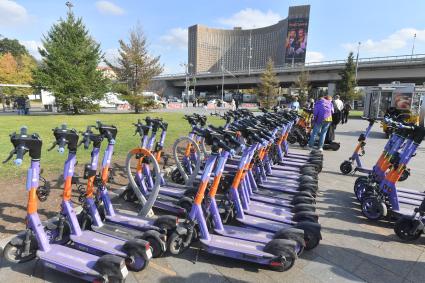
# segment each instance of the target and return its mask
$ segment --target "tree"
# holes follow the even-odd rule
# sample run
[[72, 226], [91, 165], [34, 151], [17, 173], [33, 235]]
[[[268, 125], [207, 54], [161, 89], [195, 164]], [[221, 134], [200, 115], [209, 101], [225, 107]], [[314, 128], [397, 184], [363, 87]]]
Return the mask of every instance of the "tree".
[[29, 55], [28, 51], [27, 50], [24, 46], [20, 44], [18, 40], [15, 39], [3, 38], [1, 39], [0, 40], [0, 55], [8, 53], [11, 53], [15, 58], [24, 55]]
[[138, 25], [130, 31], [129, 41], [128, 43], [123, 40], [119, 40], [120, 49], [119, 50], [119, 57], [116, 64], [112, 64], [111, 62], [105, 62], [116, 72], [119, 81], [124, 83], [114, 88], [115, 91], [121, 94], [121, 98], [129, 102], [137, 114], [146, 104], [143, 98], [142, 92], [147, 89], [150, 84], [153, 77], [159, 75], [164, 70], [160, 62], [160, 56], [155, 57], [150, 55], [147, 48], [147, 39], [141, 27]]
[[340, 95], [343, 100], [351, 101], [356, 95], [355, 86], [356, 88], [356, 80], [355, 76], [356, 70], [356, 65], [354, 62], [354, 57], [352, 52], [350, 52], [346, 62], [345, 67], [339, 74], [341, 78], [337, 83], [336, 88], [336, 92]]
[[311, 84], [310, 86], [309, 79], [310, 81], [308, 70], [307, 72], [304, 68], [300, 73], [296, 80], [294, 84], [294, 87], [298, 89], [298, 97], [300, 105], [304, 105], [307, 99], [309, 93], [311, 89]]
[[264, 72], [260, 77], [261, 82], [259, 86], [259, 94], [261, 106], [266, 108], [270, 108], [276, 104], [277, 89], [278, 85], [277, 79], [273, 69], [274, 69], [274, 64], [273, 59], [269, 58]]
[[35, 86], [51, 91], [60, 109], [78, 114], [82, 110], [94, 110], [98, 109], [97, 101], [101, 100], [104, 96], [108, 89], [108, 81], [97, 67], [101, 61], [102, 57], [100, 46], [90, 35], [81, 18], [76, 19], [72, 11], [70, 9], [65, 20], [60, 19], [58, 23], [54, 24], [48, 33], [42, 40], [43, 45], [43, 49], [39, 49], [42, 59], [40, 66], [34, 73]]
[[[0, 56], [0, 82], [4, 84], [32, 84], [32, 70], [36, 68], [36, 62], [34, 58], [27, 54], [19, 56], [17, 58], [10, 53], [6, 53]], [[33, 89], [29, 88], [3, 87], [2, 86], [0, 95], [1, 97], [13, 95], [18, 94], [31, 94]]]

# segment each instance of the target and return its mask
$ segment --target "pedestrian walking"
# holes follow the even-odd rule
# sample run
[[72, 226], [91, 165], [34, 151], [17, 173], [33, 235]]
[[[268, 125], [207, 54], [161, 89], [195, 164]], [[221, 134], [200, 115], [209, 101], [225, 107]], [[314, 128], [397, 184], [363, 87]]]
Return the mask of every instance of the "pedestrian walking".
[[232, 99], [231, 104], [232, 111], [235, 111], [236, 109], [236, 103], [234, 99]]
[[294, 98], [290, 105], [290, 109], [296, 111], [298, 111], [300, 107], [300, 105], [298, 101], [298, 97], [294, 97]]
[[309, 149], [313, 149], [315, 142], [316, 136], [319, 135], [319, 140], [318, 147], [322, 152], [327, 131], [332, 121], [332, 116], [334, 109], [332, 102], [332, 96], [326, 96], [319, 99], [315, 104], [313, 114], [313, 129], [309, 141]]
[[352, 109], [352, 108], [349, 102], [345, 103], [342, 113], [342, 119], [341, 123], [343, 124], [348, 122], [348, 118], [349, 114]]

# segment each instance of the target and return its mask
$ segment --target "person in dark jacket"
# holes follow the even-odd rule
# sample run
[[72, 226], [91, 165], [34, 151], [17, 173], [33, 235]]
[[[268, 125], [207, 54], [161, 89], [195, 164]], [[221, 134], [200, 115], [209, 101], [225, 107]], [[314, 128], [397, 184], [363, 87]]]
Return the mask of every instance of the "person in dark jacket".
[[352, 109], [351, 105], [349, 104], [351, 103], [345, 103], [344, 107], [342, 111], [342, 118], [341, 123], [343, 124], [348, 122], [348, 118], [349, 114]]

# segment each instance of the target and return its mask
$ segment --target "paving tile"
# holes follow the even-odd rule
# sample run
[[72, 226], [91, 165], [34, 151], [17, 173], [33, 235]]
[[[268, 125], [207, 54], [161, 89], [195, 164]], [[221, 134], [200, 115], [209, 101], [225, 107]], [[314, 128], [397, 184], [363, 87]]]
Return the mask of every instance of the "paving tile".
[[405, 279], [411, 282], [423, 282], [425, 277], [425, 252], [423, 253], [422, 253], [417, 262], [411, 265], [411, 267]]
[[357, 276], [368, 282], [381, 283], [399, 283], [403, 281], [403, 278], [375, 264], [370, 261], [364, 261], [353, 273]]
[[322, 257], [318, 257], [315, 261], [307, 265], [302, 269], [305, 273], [318, 279], [324, 282], [364, 282], [364, 281], [339, 267], [333, 264]]

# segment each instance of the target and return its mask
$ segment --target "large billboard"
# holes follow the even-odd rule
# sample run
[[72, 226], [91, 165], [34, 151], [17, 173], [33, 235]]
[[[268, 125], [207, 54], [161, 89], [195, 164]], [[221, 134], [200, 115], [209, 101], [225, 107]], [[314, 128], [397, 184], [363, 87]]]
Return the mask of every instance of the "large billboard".
[[286, 38], [285, 47], [285, 63], [289, 64], [304, 63], [306, 54], [307, 42], [308, 27], [309, 19], [307, 18], [294, 18], [288, 20], [288, 30]]

